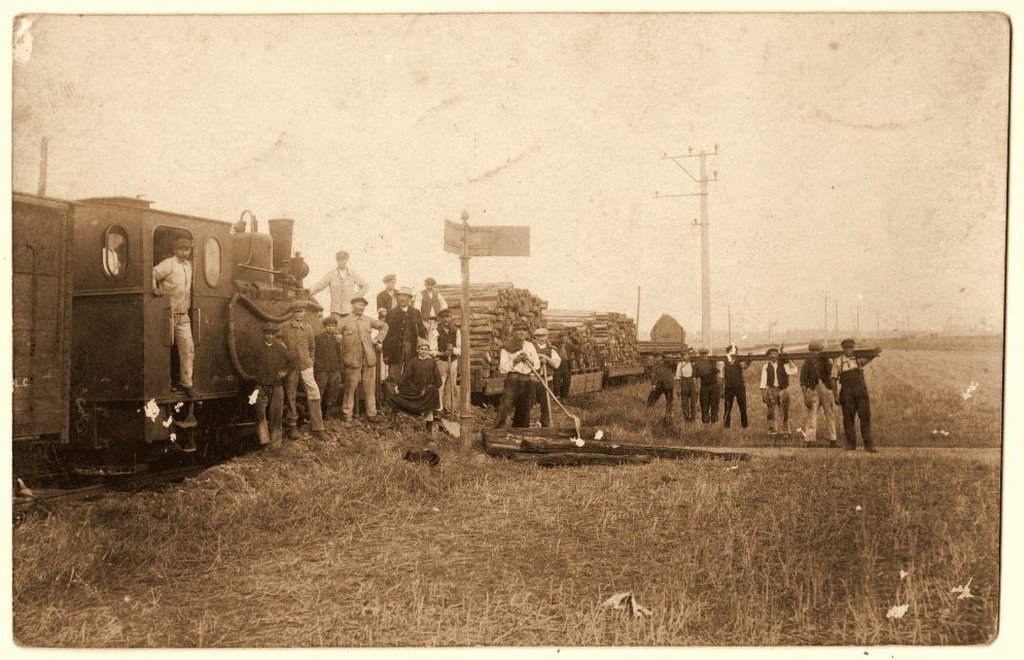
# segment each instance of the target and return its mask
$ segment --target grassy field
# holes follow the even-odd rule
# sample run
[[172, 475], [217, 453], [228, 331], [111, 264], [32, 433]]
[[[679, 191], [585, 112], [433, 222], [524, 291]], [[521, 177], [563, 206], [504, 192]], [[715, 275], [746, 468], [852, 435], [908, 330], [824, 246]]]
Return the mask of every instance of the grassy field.
[[[33, 646], [256, 646], [981, 644], [996, 636], [999, 599], [999, 464], [975, 456], [893, 450], [894, 444], [929, 444], [931, 424], [945, 419], [951, 432], [968, 413], [977, 419], [942, 444], [996, 447], [998, 436], [997, 358], [958, 364], [956, 355], [886, 352], [869, 381], [879, 426], [901, 424], [879, 436], [884, 451], [877, 455], [824, 450], [759, 454], [745, 463], [657, 460], [645, 466], [544, 469], [465, 453], [442, 443], [443, 463], [435, 469], [400, 461], [400, 450], [422, 444], [424, 435], [400, 416], [379, 427], [331, 427], [337, 442], [302, 439], [279, 453], [244, 456], [163, 492], [121, 495], [36, 513], [14, 528], [14, 633], [19, 644]], [[619, 426], [660, 442], [679, 442], [645, 417], [642, 386], [634, 384], [579, 402], [588, 422], [602, 425], [602, 415], [632, 415]], [[745, 433], [714, 431], [684, 437], [688, 444], [759, 444], [756, 427]], [[603, 600], [628, 590], [653, 614], [636, 618], [600, 606]], [[908, 405], [930, 391], [928, 421], [883, 410], [886, 400]], [[980, 382], [974, 409], [950, 409], [969, 380]], [[890, 389], [882, 375], [911, 373], [916, 368], [930, 380]], [[890, 607], [908, 605], [902, 618], [886, 618]], [[970, 599], [950, 590], [969, 582]], [[983, 382], [986, 365], [996, 373]], [[958, 368], [977, 367], [962, 377]]]

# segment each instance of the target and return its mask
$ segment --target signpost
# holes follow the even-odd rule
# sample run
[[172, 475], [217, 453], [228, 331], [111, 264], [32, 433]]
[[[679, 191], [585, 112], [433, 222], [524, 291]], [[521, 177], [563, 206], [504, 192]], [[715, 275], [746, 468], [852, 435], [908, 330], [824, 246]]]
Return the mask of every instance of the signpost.
[[475, 256], [529, 256], [529, 226], [490, 226], [470, 227], [468, 223], [469, 213], [463, 209], [461, 216], [462, 224], [445, 221], [444, 250], [460, 256], [462, 293], [461, 339], [462, 353], [460, 360], [461, 401], [460, 408], [460, 440], [463, 450], [469, 449], [473, 443], [470, 426], [471, 386], [471, 373], [469, 259]]

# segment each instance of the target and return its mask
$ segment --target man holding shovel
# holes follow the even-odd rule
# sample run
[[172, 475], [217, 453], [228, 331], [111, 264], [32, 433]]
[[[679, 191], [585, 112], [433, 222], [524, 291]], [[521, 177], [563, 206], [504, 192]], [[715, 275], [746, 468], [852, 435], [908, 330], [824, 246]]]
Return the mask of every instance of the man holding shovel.
[[529, 328], [524, 322], [519, 321], [514, 324], [513, 329], [514, 336], [503, 344], [500, 353], [499, 371], [505, 376], [504, 386], [498, 409], [494, 428], [503, 428], [508, 415], [515, 409], [512, 427], [528, 427], [534, 389], [531, 374], [541, 367], [535, 346], [528, 340]]
[[540, 327], [533, 331], [534, 345], [539, 358], [540, 364], [539, 374], [534, 374], [534, 398], [539, 401], [541, 410], [541, 427], [551, 427], [551, 405], [550, 392], [552, 385], [554, 372], [559, 368], [561, 361], [558, 351], [548, 343], [548, 329]]

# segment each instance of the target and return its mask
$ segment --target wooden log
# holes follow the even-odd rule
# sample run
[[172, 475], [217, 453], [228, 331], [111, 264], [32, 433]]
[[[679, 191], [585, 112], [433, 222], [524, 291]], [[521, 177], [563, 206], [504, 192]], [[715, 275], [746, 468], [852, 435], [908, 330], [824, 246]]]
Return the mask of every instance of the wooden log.
[[523, 452], [540, 453], [562, 453], [566, 452], [585, 453], [594, 453], [610, 455], [640, 455], [663, 458], [682, 459], [707, 458], [732, 461], [749, 459], [749, 454], [734, 452], [723, 452], [657, 445], [645, 445], [605, 441], [587, 440], [580, 446], [568, 439], [522, 436], [520, 444]]
[[560, 466], [605, 465], [644, 464], [650, 462], [650, 457], [634, 455], [613, 455], [593, 454], [559, 453], [537, 454], [520, 452], [501, 457], [520, 462], [533, 463], [539, 466], [549, 467]]

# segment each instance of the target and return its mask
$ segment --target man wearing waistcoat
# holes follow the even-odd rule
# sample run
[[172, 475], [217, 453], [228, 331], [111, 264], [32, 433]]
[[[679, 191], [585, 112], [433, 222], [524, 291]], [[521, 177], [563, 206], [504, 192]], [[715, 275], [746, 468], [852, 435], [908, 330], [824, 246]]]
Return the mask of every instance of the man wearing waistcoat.
[[840, 343], [844, 354], [836, 358], [833, 367], [832, 381], [835, 400], [842, 407], [844, 431], [846, 438], [846, 451], [856, 450], [856, 420], [859, 416], [863, 444], [865, 451], [872, 453], [877, 451], [873, 445], [870, 424], [871, 419], [869, 398], [862, 370], [873, 358], [859, 358], [854, 356], [855, 340], [845, 339]]
[[445, 309], [440, 312], [438, 319], [435, 360], [441, 379], [440, 398], [441, 410], [453, 411], [459, 408], [459, 400], [457, 386], [458, 363], [461, 352], [461, 338], [459, 329], [453, 326], [451, 322], [452, 313], [450, 309]]
[[[831, 379], [832, 365], [829, 358], [817, 355], [804, 361], [800, 371], [800, 382], [807, 411], [807, 418], [804, 439], [808, 442], [815, 442], [817, 438], [818, 424], [820, 415], [824, 433], [828, 439], [830, 447], [837, 447], [837, 436], [833, 387]], [[812, 341], [807, 348], [812, 353], [820, 353], [823, 348], [822, 342]]]
[[717, 400], [719, 395], [718, 380], [718, 372], [715, 364], [709, 357], [709, 350], [702, 347], [699, 351], [699, 356], [694, 365], [694, 375], [699, 386], [699, 399], [701, 414], [701, 420], [703, 424], [712, 424], [717, 422]]
[[504, 387], [499, 404], [494, 428], [503, 428], [508, 415], [514, 411], [512, 423], [512, 427], [528, 427], [530, 422], [530, 414], [533, 404], [533, 388], [531, 379], [532, 373], [540, 368], [540, 361], [534, 345], [529, 340], [529, 328], [525, 322], [517, 321], [513, 327], [514, 336], [504, 342], [500, 351], [499, 371], [505, 378]]
[[413, 303], [413, 307], [420, 311], [422, 318], [426, 319], [432, 315], [436, 317], [441, 311], [447, 309], [448, 305], [442, 294], [436, 291], [436, 281], [429, 277], [425, 279], [425, 289], [416, 294]]
[[762, 399], [767, 407], [766, 413], [770, 435], [780, 432], [780, 426], [777, 418], [782, 417], [782, 427], [789, 432], [789, 396], [788, 392], [789, 376], [798, 374], [795, 367], [787, 359], [784, 363], [779, 361], [779, 350], [771, 347], [767, 352], [768, 360], [762, 369], [760, 384]]
[[[548, 329], [540, 327], [533, 330], [534, 344], [540, 363], [539, 372], [548, 388], [552, 387], [554, 373], [559, 367], [561, 363], [561, 358], [558, 352], [548, 341]], [[550, 399], [549, 395], [541, 381], [534, 375], [534, 398], [539, 401], [541, 412], [541, 427], [551, 427]]]
[[694, 422], [697, 397], [697, 392], [694, 380], [694, 366], [692, 362], [694, 355], [693, 349], [684, 350], [681, 360], [676, 367], [675, 380], [679, 382], [680, 402], [684, 419], [689, 422]]
[[745, 387], [744, 372], [749, 366], [749, 362], [736, 360], [738, 350], [736, 344], [729, 344], [726, 359], [723, 363], [724, 407], [723, 416], [725, 428], [729, 428], [731, 424], [731, 413], [734, 402], [739, 405], [741, 428], [748, 428], [747, 405]]

